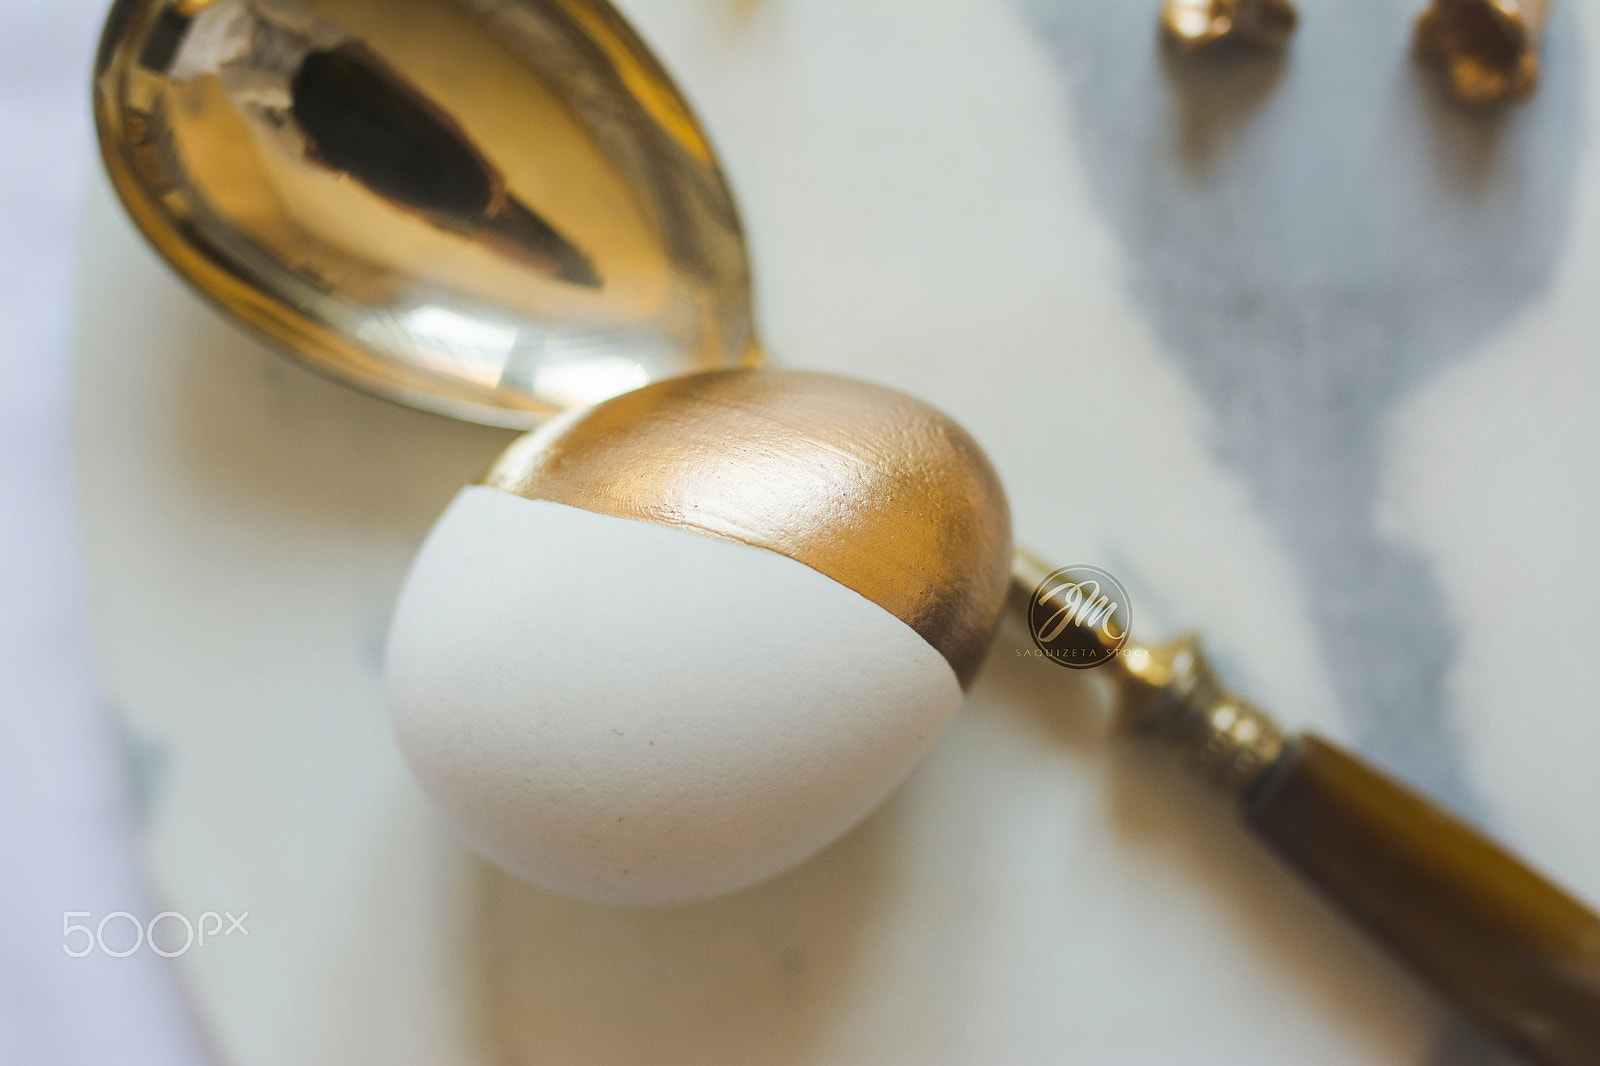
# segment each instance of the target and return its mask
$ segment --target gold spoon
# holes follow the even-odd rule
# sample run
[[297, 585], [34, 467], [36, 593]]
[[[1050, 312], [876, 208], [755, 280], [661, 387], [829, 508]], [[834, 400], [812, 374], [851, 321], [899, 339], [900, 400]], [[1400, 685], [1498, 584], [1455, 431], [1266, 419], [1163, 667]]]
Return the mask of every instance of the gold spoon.
[[[201, 292], [320, 371], [396, 401], [480, 423], [523, 428], [670, 376], [759, 363], [745, 245], [733, 199], [703, 130], [648, 48], [605, 0], [117, 0], [109, 14], [94, 81], [94, 108], [106, 167], [130, 215], [164, 257]], [[1109, 664], [1128, 724], [1177, 739], [1200, 768], [1237, 796], [1244, 819], [1274, 850], [1479, 1022], [1540, 1062], [1569, 1066], [1600, 1062], [1600, 918], [1465, 824], [1317, 736], [1288, 737], [1268, 716], [1224, 691], [1190, 638], [1160, 649], [1128, 644]], [[1063, 585], [1044, 582], [1051, 568], [1020, 551], [1011, 569], [1014, 601], [1063, 608]]]
[[115, 188], [145, 237], [198, 290], [318, 370], [398, 402], [477, 422], [521, 429], [657, 378], [756, 361], [747, 255], [736, 209], [705, 134], [661, 67], [624, 20], [605, 3], [403, 0], [119, 0], [110, 12], [97, 64], [94, 101], [102, 153]]

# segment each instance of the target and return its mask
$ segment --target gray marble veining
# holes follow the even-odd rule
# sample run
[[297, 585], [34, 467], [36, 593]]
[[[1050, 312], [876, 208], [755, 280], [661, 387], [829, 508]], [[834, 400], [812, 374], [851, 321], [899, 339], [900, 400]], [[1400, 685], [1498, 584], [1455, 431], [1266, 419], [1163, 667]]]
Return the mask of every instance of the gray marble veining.
[[1386, 1], [1305, 0], [1299, 32], [1285, 53], [1240, 52], [1183, 59], [1160, 45], [1153, 4], [1087, 0], [1016, 0], [1059, 70], [1091, 190], [1124, 248], [1130, 288], [1159, 340], [1212, 411], [1215, 455], [1243, 477], [1258, 507], [1285, 544], [1306, 588], [1323, 650], [1360, 749], [1474, 819], [1493, 821], [1470, 781], [1451, 727], [1443, 682], [1457, 639], [1428, 559], [1380, 535], [1374, 517], [1386, 420], [1397, 402], [1448, 363], [1468, 358], [1492, 333], [1548, 286], [1565, 242], [1571, 190], [1584, 130], [1579, 93], [1582, 57], [1571, 21], [1558, 6], [1546, 36], [1544, 84], [1527, 104], [1486, 114], [1463, 111], [1409, 55], [1410, 7]]

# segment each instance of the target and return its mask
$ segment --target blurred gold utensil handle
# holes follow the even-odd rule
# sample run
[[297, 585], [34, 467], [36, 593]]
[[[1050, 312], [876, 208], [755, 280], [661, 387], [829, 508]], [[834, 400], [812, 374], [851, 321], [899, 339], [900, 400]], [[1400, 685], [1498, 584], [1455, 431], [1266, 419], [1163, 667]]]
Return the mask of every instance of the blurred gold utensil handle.
[[[1228, 692], [1218, 683], [1193, 636], [1153, 648], [1130, 642], [1108, 662], [1122, 723], [1131, 730], [1164, 737], [1182, 748], [1195, 768], [1236, 797], [1244, 822], [1287, 863], [1479, 1024], [1537, 1062], [1557, 1066], [1592, 1066], [1600, 1062], [1600, 916], [1464, 821], [1348, 752], [1313, 733], [1288, 736], [1270, 716]], [[1013, 599], [1030, 601], [1052, 568], [1021, 550], [1013, 563]]]

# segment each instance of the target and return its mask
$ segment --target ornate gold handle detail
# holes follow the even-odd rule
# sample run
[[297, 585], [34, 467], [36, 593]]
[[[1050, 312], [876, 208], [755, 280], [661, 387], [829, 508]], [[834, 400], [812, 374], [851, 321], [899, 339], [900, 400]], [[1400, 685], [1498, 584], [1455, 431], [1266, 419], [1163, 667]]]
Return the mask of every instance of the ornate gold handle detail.
[[[1236, 797], [1245, 823], [1296, 871], [1488, 1031], [1545, 1066], [1600, 1065], [1600, 916], [1470, 825], [1344, 750], [1313, 734], [1287, 737], [1271, 716], [1227, 692], [1217, 681], [1193, 636], [1156, 648], [1129, 643], [1104, 669], [1114, 671], [1119, 716], [1128, 729], [1167, 738], [1183, 750], [1192, 766]], [[1025, 603], [1051, 568], [1020, 550], [1012, 567], [1015, 597]]]

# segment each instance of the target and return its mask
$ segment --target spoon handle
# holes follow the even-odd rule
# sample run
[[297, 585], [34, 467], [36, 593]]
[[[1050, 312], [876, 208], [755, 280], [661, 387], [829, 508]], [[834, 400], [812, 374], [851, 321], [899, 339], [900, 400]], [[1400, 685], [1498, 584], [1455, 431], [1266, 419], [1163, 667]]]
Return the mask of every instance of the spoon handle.
[[1535, 1061], [1556, 1066], [1600, 1064], [1600, 917], [1463, 821], [1349, 753], [1313, 734], [1289, 740], [1282, 755], [1240, 799], [1244, 820], [1280, 857], [1478, 1022]]
[[[1348, 752], [1311, 733], [1287, 738], [1272, 717], [1225, 691], [1217, 681], [1193, 636], [1155, 648], [1129, 644], [1106, 666], [1118, 691], [1118, 713], [1129, 728], [1165, 736], [1185, 750], [1193, 767], [1237, 797], [1245, 824], [1292, 868], [1486, 1030], [1544, 1066], [1600, 1065], [1600, 916], [1468, 824]], [[1026, 603], [1050, 568], [1021, 551], [1013, 566], [1013, 599]]]

